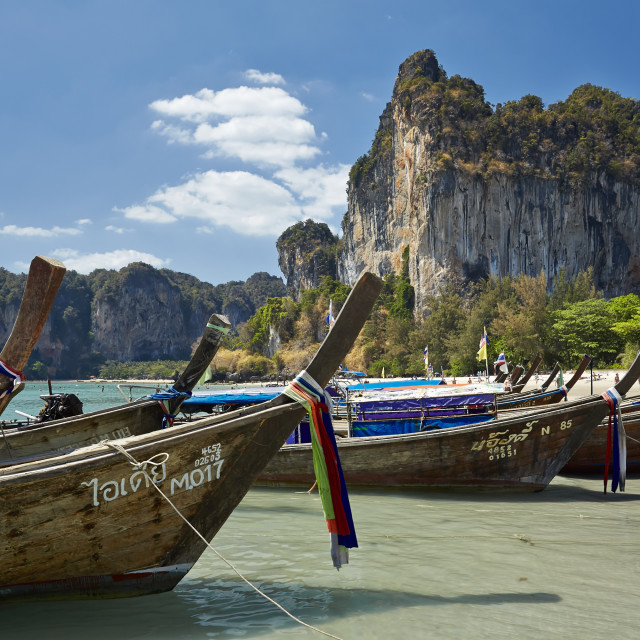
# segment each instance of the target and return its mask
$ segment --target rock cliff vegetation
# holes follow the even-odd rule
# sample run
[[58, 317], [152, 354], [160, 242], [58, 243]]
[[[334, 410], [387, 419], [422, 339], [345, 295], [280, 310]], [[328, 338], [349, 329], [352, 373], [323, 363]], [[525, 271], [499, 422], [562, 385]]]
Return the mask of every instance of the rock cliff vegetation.
[[[407, 246], [409, 277], [415, 289], [417, 313], [425, 313], [430, 296], [449, 283], [467, 284], [491, 277], [546, 274], [548, 287], [562, 269], [570, 279], [592, 265], [597, 287], [610, 297], [640, 290], [640, 236], [635, 232], [640, 221], [640, 102], [589, 83], [576, 88], [566, 100], [547, 106], [534, 94], [493, 106], [485, 99], [483, 87], [467, 77], [448, 76], [431, 50], [416, 52], [400, 66], [391, 99], [381, 117], [370, 151], [358, 159], [352, 168], [348, 186], [348, 210], [342, 222], [343, 235], [338, 246], [335, 238], [337, 278], [351, 284], [364, 268], [382, 274], [399, 272]], [[297, 259], [298, 272], [303, 269], [304, 258]], [[301, 273], [293, 280], [304, 283], [306, 277]]]
[[[189, 358], [194, 342], [200, 338], [210, 315], [215, 312], [226, 314], [235, 327], [244, 323], [270, 298], [287, 294], [282, 279], [263, 272], [254, 274], [246, 282], [234, 281], [214, 286], [189, 275], [165, 269], [158, 270], [144, 263], [134, 263], [118, 271], [99, 269], [86, 276], [70, 271], [66, 273], [47, 322], [30, 360], [27, 372], [28, 377], [78, 378], [94, 374], [108, 361], [184, 360]], [[24, 274], [13, 274], [0, 267], [0, 343], [4, 344], [12, 328], [21, 300], [26, 278]]]
[[336, 252], [338, 244], [338, 240], [325, 223], [317, 223], [310, 219], [304, 222], [300, 222], [290, 227], [281, 234], [276, 243], [279, 260], [279, 265], [286, 278], [288, 294], [294, 299], [300, 300], [301, 290], [318, 288], [322, 277], [327, 276], [336, 279], [337, 275], [336, 260]]

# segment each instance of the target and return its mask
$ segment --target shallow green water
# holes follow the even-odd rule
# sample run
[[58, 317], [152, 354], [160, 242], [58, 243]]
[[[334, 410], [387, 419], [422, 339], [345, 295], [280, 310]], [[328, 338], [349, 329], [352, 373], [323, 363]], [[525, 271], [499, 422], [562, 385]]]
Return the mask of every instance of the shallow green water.
[[[613, 638], [636, 639], [640, 625], [640, 479], [628, 479], [626, 493], [602, 495], [602, 480], [558, 477], [545, 491], [535, 494], [511, 494], [398, 491], [350, 491], [360, 548], [351, 552], [351, 564], [338, 572], [331, 566], [327, 531], [317, 496], [289, 489], [252, 489], [213, 541], [213, 546], [257, 586], [299, 618], [341, 638], [392, 638], [560, 640]], [[0, 605], [0, 637], [4, 640], [89, 638], [100, 640], [151, 638], [166, 639], [324, 637], [295, 623], [249, 587], [209, 550], [172, 593], [119, 600]]]

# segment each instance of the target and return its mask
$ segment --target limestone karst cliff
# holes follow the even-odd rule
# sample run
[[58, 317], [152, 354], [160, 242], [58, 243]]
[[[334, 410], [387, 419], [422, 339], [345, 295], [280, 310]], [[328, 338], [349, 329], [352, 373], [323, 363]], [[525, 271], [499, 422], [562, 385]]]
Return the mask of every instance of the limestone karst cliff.
[[304, 222], [299, 222], [285, 230], [278, 239], [276, 244], [279, 260], [279, 265], [286, 279], [288, 293], [294, 299], [298, 300], [300, 290], [316, 288], [322, 276], [337, 277], [336, 262], [336, 251], [338, 240], [325, 223], [317, 223], [311, 220]]
[[[227, 315], [234, 326], [249, 319], [268, 298], [287, 295], [282, 279], [263, 272], [254, 274], [246, 282], [236, 281], [214, 286], [189, 275], [164, 269], [159, 270], [142, 263], [134, 263], [118, 271], [97, 270], [87, 276], [71, 271], [66, 273], [52, 309], [30, 361], [43, 362], [50, 377], [78, 377], [89, 374], [94, 366], [107, 360], [125, 361], [167, 359], [189, 359], [194, 342], [200, 338], [210, 315], [215, 312]], [[0, 343], [4, 344], [13, 326], [27, 277], [0, 269]]]
[[351, 285], [364, 268], [382, 274], [400, 269], [404, 247], [409, 247], [409, 275], [416, 292], [416, 310], [423, 310], [425, 297], [447, 281], [467, 281], [490, 275], [539, 274], [543, 269], [550, 281], [562, 266], [569, 277], [593, 265], [597, 284], [608, 297], [640, 290], [640, 102], [588, 84], [577, 88], [566, 101], [545, 108], [535, 95], [494, 107], [485, 100], [483, 88], [468, 78], [448, 77], [431, 50], [415, 53], [400, 66], [392, 97], [380, 119], [380, 125], [369, 153], [361, 157], [352, 168], [348, 189], [348, 209], [342, 223], [343, 234], [337, 256], [338, 279]]

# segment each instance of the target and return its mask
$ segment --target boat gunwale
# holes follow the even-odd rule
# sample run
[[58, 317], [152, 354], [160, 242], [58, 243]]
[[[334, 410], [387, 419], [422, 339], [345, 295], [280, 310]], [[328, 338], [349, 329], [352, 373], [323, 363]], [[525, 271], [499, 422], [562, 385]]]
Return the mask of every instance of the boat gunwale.
[[[520, 409], [512, 409], [514, 415], [504, 417], [499, 415], [496, 420], [439, 429], [402, 434], [393, 434], [370, 436], [364, 436], [336, 439], [340, 447], [369, 443], [380, 443], [386, 441], [398, 442], [413, 439], [440, 438], [482, 430], [496, 431], [506, 427], [510, 427], [514, 424], [521, 424], [526, 417], [530, 416], [534, 419], [565, 413], [569, 410], [593, 404], [599, 406], [606, 403], [601, 395], [594, 394], [563, 404], [557, 404], [539, 407], [528, 407]], [[286, 444], [280, 450], [298, 450], [310, 448], [310, 443]]]
[[49, 457], [38, 456], [34, 459], [20, 462], [0, 469], [0, 488], [10, 481], [17, 481], [31, 475], [40, 477], [41, 474], [55, 474], [55, 470], [74, 468], [84, 464], [89, 468], [111, 457], [123, 455], [111, 446], [115, 444], [122, 447], [131, 454], [160, 443], [170, 443], [199, 431], [220, 431], [241, 428], [293, 410], [302, 410], [302, 406], [292, 401], [271, 406], [248, 416], [238, 416], [232, 420], [210, 424], [210, 418], [176, 424], [165, 429], [158, 429], [147, 433], [114, 440], [105, 440], [99, 443], [77, 448], [67, 452], [58, 452]]

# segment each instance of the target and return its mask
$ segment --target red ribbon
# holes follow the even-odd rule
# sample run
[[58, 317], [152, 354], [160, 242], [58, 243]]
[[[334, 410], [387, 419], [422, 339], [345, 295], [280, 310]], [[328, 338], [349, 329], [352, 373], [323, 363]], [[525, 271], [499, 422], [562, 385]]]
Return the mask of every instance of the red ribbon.
[[311, 405], [312, 425], [320, 443], [325, 461], [328, 475], [330, 492], [334, 514], [334, 520], [327, 520], [327, 525], [330, 533], [335, 533], [341, 535], [349, 535], [350, 530], [341, 497], [341, 484], [338, 469], [338, 462], [329, 436], [325, 428], [319, 428], [321, 424], [324, 427], [323, 412], [328, 413], [328, 406], [319, 400], [294, 381], [290, 386]]

